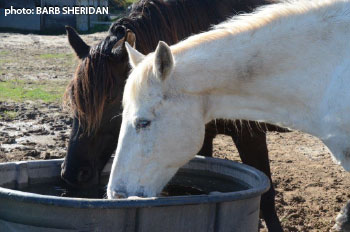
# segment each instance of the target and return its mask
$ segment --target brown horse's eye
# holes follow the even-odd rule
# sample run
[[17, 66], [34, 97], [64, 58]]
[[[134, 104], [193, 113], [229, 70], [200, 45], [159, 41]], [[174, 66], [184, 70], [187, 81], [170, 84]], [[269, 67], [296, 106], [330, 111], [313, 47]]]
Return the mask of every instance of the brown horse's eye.
[[137, 119], [135, 123], [135, 127], [137, 131], [138, 130], [144, 129], [150, 126], [151, 125], [151, 121], [146, 119]]

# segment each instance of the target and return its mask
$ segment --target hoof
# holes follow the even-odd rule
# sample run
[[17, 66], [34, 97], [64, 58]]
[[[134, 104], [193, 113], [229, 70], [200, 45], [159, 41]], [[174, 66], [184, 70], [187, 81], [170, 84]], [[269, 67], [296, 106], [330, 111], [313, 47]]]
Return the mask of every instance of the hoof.
[[333, 228], [335, 231], [344, 232], [350, 232], [350, 202], [349, 200], [347, 204], [346, 204], [338, 215], [336, 219], [336, 223]]

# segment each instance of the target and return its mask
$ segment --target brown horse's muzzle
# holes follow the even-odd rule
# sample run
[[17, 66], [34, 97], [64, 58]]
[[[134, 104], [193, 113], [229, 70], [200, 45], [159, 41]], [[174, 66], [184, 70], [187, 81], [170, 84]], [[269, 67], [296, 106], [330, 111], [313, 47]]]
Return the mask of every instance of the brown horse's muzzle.
[[61, 178], [66, 182], [73, 187], [80, 188], [86, 188], [99, 183], [99, 179], [98, 170], [94, 169], [93, 167], [87, 166], [81, 166], [76, 169], [67, 169], [66, 163], [64, 161], [61, 166]]

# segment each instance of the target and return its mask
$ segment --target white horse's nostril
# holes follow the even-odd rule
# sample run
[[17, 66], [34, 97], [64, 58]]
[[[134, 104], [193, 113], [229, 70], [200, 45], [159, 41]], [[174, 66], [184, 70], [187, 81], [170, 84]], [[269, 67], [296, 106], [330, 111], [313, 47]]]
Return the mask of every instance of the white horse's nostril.
[[114, 198], [117, 199], [121, 199], [126, 198], [126, 194], [122, 193], [114, 193]]

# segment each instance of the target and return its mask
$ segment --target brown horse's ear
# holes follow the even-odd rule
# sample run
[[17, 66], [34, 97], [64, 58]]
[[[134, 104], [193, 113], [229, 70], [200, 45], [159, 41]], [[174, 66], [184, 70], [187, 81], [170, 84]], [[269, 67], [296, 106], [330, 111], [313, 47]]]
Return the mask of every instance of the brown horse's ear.
[[139, 52], [134, 48], [127, 42], [126, 41], [125, 46], [128, 53], [129, 59], [129, 60], [131, 67], [134, 68], [143, 60], [145, 56], [141, 53]]
[[170, 48], [165, 42], [161, 41], [160, 41], [155, 52], [155, 56], [153, 68], [156, 75], [160, 80], [164, 80], [169, 76], [172, 71], [174, 67], [174, 59]]
[[68, 40], [71, 46], [75, 52], [77, 56], [81, 59], [85, 58], [89, 54], [90, 48], [81, 38], [78, 34], [73, 28], [69, 26], [65, 26], [66, 32], [67, 32]]
[[119, 49], [124, 49], [124, 46], [125, 42], [128, 42], [131, 46], [135, 48], [136, 41], [136, 37], [134, 33], [129, 29], [127, 29], [123, 26], [119, 26], [116, 30], [117, 38], [119, 39], [113, 47], [112, 49], [112, 53], [116, 54]]
[[126, 42], [127, 42], [134, 48], [136, 48], [136, 37], [135, 33], [128, 29], [127, 28], [126, 38]]

